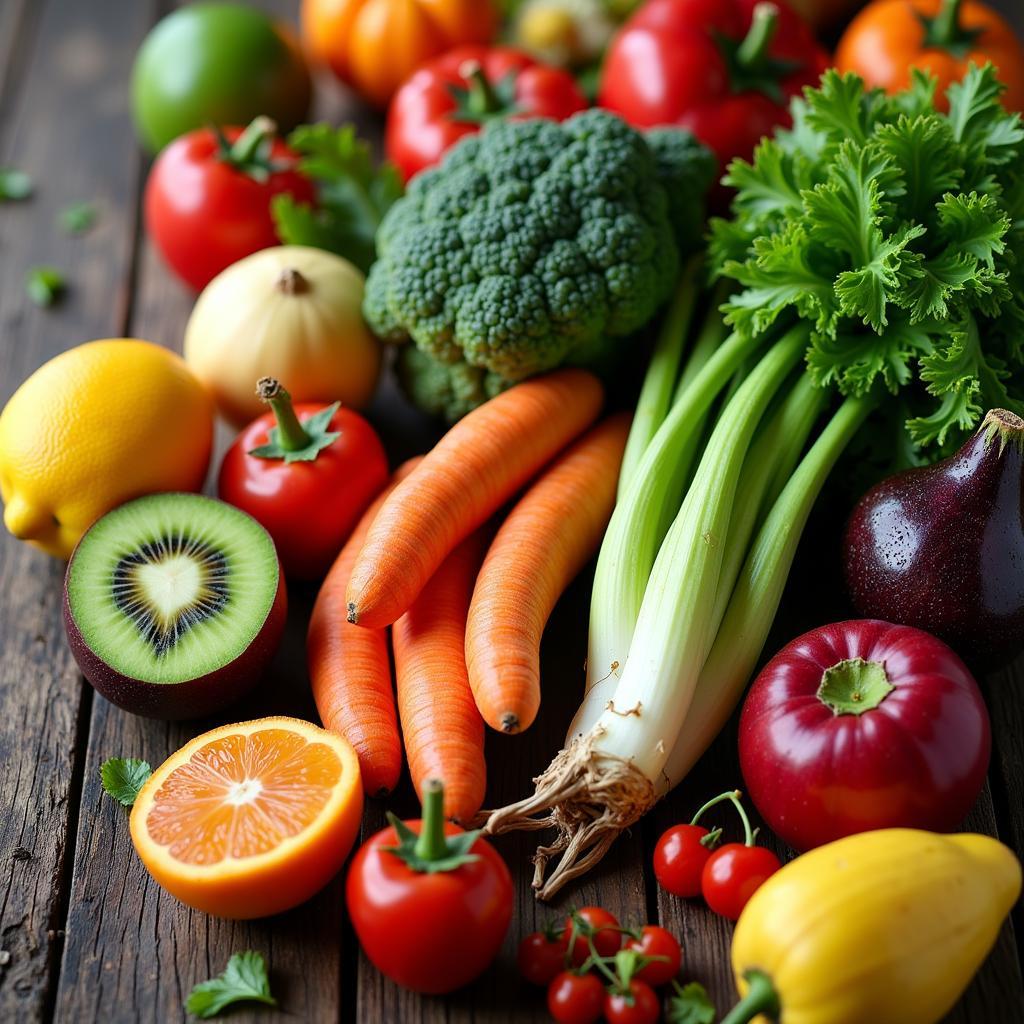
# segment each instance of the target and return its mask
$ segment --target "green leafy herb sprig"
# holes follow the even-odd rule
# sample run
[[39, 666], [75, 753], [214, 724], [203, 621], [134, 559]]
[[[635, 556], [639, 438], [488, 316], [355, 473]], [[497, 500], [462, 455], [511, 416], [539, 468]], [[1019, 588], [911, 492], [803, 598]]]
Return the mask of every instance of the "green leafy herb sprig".
[[245, 1001], [255, 1001], [271, 1006], [277, 1006], [277, 1000], [271, 995], [265, 962], [261, 954], [252, 950], [232, 955], [224, 972], [217, 977], [194, 985], [186, 1003], [186, 1010], [191, 1014], [204, 1019], [214, 1017], [234, 1003]]
[[761, 143], [752, 162], [733, 161], [724, 180], [735, 189], [732, 220], [718, 219], [712, 224], [712, 261], [715, 272], [741, 285], [726, 306], [726, 318], [738, 331], [760, 333], [802, 320], [811, 326], [807, 365], [815, 383], [855, 396], [883, 387], [899, 398], [910, 461], [942, 455], [993, 406], [1024, 413], [1024, 252], [1024, 125], [999, 104], [1003, 89], [991, 64], [981, 69], [972, 66], [964, 80], [948, 89], [949, 113], [935, 110], [935, 80], [915, 71], [911, 88], [893, 96], [867, 90], [858, 76], [827, 71], [819, 88], [792, 102], [793, 128]]

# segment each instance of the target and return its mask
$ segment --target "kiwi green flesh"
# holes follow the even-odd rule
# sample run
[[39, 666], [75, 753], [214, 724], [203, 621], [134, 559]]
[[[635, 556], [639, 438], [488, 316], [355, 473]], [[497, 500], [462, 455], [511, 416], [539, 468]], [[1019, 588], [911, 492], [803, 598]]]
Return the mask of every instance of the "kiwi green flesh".
[[256, 521], [231, 505], [198, 495], [172, 493], [152, 495], [124, 504], [96, 522], [80, 541], [69, 566], [66, 589], [69, 624], [80, 641], [98, 660], [119, 676], [157, 684], [171, 684], [207, 677], [235, 661], [248, 649], [262, 630], [275, 603], [280, 581], [279, 563], [272, 539]]

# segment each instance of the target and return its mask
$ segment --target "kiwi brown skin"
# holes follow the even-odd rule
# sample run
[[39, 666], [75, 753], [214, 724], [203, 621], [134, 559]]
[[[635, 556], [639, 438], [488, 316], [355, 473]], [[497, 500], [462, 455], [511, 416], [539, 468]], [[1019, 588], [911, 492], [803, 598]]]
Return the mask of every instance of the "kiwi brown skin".
[[283, 570], [278, 567], [278, 586], [274, 601], [258, 633], [247, 649], [231, 662], [209, 674], [177, 683], [152, 683], [124, 675], [99, 658], [84, 640], [71, 614], [67, 583], [70, 573], [70, 563], [63, 590], [63, 617], [70, 648], [81, 671], [94, 688], [112, 703], [125, 710], [144, 717], [167, 720], [178, 720], [204, 717], [220, 710], [232, 703], [253, 687], [273, 658], [281, 640], [287, 614], [287, 591]]

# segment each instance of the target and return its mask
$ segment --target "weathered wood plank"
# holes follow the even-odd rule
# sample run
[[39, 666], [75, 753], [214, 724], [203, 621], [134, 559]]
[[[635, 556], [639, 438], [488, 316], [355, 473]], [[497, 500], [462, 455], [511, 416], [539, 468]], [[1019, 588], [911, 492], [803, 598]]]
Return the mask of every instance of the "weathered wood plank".
[[[72, 6], [54, 2], [33, 4], [24, 38], [4, 41], [3, 57], [18, 54], [7, 66], [0, 162], [24, 168], [37, 182], [32, 201], [5, 205], [0, 223], [3, 272], [0, 276], [0, 402], [43, 361], [76, 343], [121, 332], [119, 290], [127, 275], [131, 248], [132, 212], [121, 197], [133, 195], [137, 170], [134, 146], [124, 124], [126, 79], [131, 53], [147, 21], [145, 6], [126, 0], [85, 0]], [[89, 702], [66, 648], [60, 623], [61, 565], [4, 534], [0, 539], [0, 616], [4, 639], [0, 655], [0, 752], [6, 770], [0, 775], [2, 898], [0, 937], [5, 962], [0, 967], [0, 1020], [43, 1020], [52, 998], [70, 870], [67, 820], [76, 814], [83, 747], [77, 747]], [[66, 300], [51, 311], [36, 310], [23, 292], [23, 277], [28, 267], [45, 263], [59, 265], [71, 284]], [[102, 207], [102, 219], [87, 237], [71, 240], [62, 235], [55, 220], [62, 206], [81, 199], [96, 200]], [[2, 29], [11, 32], [19, 21], [18, 3], [3, 5]]]

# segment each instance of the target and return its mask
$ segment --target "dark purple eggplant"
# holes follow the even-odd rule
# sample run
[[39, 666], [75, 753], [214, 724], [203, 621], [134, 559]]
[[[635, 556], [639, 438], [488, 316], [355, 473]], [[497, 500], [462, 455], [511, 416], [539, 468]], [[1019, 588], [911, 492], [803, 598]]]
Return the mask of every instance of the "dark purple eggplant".
[[971, 663], [989, 669], [1006, 663], [1024, 648], [1024, 515], [1021, 496], [1024, 483], [1024, 420], [1009, 411], [989, 410], [981, 427], [954, 456], [931, 466], [910, 470], [882, 481], [862, 497], [850, 517], [844, 539], [844, 570], [848, 592], [859, 615], [914, 626], [939, 636]]

